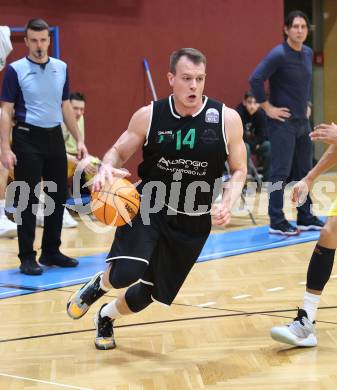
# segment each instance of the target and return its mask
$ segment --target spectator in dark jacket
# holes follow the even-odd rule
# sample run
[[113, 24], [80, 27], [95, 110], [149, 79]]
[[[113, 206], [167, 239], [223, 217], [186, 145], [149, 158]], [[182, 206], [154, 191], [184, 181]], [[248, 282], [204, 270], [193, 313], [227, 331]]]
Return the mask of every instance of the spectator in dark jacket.
[[271, 153], [270, 148], [270, 143], [267, 138], [266, 129], [266, 116], [264, 111], [260, 107], [251, 91], [247, 91], [244, 96], [243, 100], [236, 108], [236, 110], [239, 114], [243, 123], [244, 132], [243, 137], [247, 150], [247, 160], [254, 154], [257, 158], [258, 162], [262, 167], [263, 181], [266, 182], [269, 180], [270, 172], [270, 157]]

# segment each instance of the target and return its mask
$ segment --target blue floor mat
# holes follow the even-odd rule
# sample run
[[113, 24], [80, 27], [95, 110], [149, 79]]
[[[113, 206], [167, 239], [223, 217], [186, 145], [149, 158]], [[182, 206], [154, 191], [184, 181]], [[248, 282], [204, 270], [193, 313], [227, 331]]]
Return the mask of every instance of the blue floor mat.
[[[65, 269], [54, 267], [45, 267], [45, 272], [40, 276], [30, 276], [21, 274], [17, 268], [0, 271], [0, 299], [20, 295], [30, 294], [36, 292], [54, 289], [83, 283], [90, 279], [97, 272], [106, 269], [105, 261], [106, 253], [96, 255], [81, 257], [79, 258], [80, 264], [78, 267]], [[299, 236], [287, 237], [279, 235], [272, 235], [268, 234], [268, 226], [263, 226], [239, 230], [225, 233], [211, 234], [206, 243], [197, 262], [202, 262], [240, 254], [298, 244], [317, 240], [319, 237], [319, 232], [302, 232]]]

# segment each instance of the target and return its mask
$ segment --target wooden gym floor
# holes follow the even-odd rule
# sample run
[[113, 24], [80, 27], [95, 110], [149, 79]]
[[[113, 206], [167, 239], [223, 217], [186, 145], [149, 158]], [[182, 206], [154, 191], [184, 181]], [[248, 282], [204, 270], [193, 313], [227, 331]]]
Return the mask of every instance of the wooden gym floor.
[[[274, 342], [269, 336], [270, 327], [291, 321], [302, 300], [307, 265], [315, 242], [247, 254], [196, 264], [172, 306], [168, 308], [154, 304], [143, 312], [118, 320], [115, 330], [117, 349], [109, 351], [96, 351], [93, 342], [94, 335], [92, 317], [100, 305], [115, 296], [114, 290], [97, 302], [84, 318], [75, 322], [66, 316], [65, 305], [69, 296], [78, 286], [70, 287], [0, 300], [0, 390], [64, 389], [131, 390], [233, 389], [337, 389], [336, 365], [337, 343], [337, 272], [336, 268], [321, 301], [317, 325], [319, 344], [315, 349], [296, 349]], [[81, 223], [78, 229], [63, 230], [63, 246], [65, 253], [75, 256], [94, 254], [106, 251], [111, 244], [111, 234], [96, 236]], [[1, 269], [16, 267], [17, 240], [0, 239], [2, 254]], [[250, 220], [242, 211], [235, 216], [229, 229], [252, 226]], [[266, 194], [262, 192], [257, 222], [263, 225], [269, 223], [266, 214]], [[37, 229], [37, 245], [41, 237], [42, 229]], [[248, 204], [253, 205], [256, 199], [248, 196]], [[294, 215], [288, 203], [286, 215]], [[331, 198], [335, 196], [335, 191], [327, 195]], [[320, 204], [315, 209], [320, 214]]]

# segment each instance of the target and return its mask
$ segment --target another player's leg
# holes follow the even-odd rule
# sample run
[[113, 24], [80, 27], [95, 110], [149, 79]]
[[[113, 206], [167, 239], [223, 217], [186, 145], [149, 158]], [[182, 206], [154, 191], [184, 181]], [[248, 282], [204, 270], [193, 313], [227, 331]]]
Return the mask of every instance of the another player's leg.
[[96, 314], [94, 318], [94, 322], [96, 330], [95, 343], [96, 348], [100, 350], [106, 350], [115, 348], [116, 346], [113, 327], [115, 319], [125, 315], [133, 314], [142, 310], [152, 303], [151, 294], [151, 286], [140, 282], [130, 287], [129, 287], [125, 294], [120, 295], [119, 297], [108, 304], [104, 304]]
[[337, 216], [331, 216], [328, 220], [320, 234], [320, 238], [313, 252], [309, 265], [307, 273], [307, 286], [302, 307], [298, 311], [297, 315], [293, 322], [284, 326], [276, 326], [271, 329], [271, 336], [274, 340], [292, 345], [306, 347], [312, 347], [317, 345], [317, 338], [315, 332], [315, 322], [317, 310], [320, 301], [320, 297], [325, 286], [330, 277], [333, 266], [335, 253], [337, 245]]

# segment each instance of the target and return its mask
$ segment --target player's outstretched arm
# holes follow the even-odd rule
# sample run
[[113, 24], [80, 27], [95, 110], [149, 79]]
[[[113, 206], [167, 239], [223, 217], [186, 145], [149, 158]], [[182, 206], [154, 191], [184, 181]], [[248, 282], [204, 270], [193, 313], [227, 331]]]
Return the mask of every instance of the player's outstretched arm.
[[294, 185], [291, 195], [291, 199], [296, 205], [301, 204], [304, 202], [316, 178], [326, 171], [332, 167], [337, 164], [337, 145], [332, 144], [334, 145], [330, 145], [318, 162], [309, 172], [304, 178]]
[[334, 122], [330, 124], [320, 124], [316, 126], [315, 125], [314, 131], [310, 133], [310, 138], [314, 141], [318, 141], [323, 142], [327, 144], [332, 144], [337, 145], [337, 126]]
[[112, 181], [114, 176], [125, 177], [131, 175], [125, 170], [120, 169], [138, 149], [142, 147], [146, 139], [148, 128], [150, 124], [151, 112], [151, 105], [142, 108], [135, 112], [130, 121], [128, 127], [121, 135], [116, 142], [107, 152], [104, 156], [99, 172], [94, 181], [93, 188], [95, 191], [99, 191], [106, 181]]

